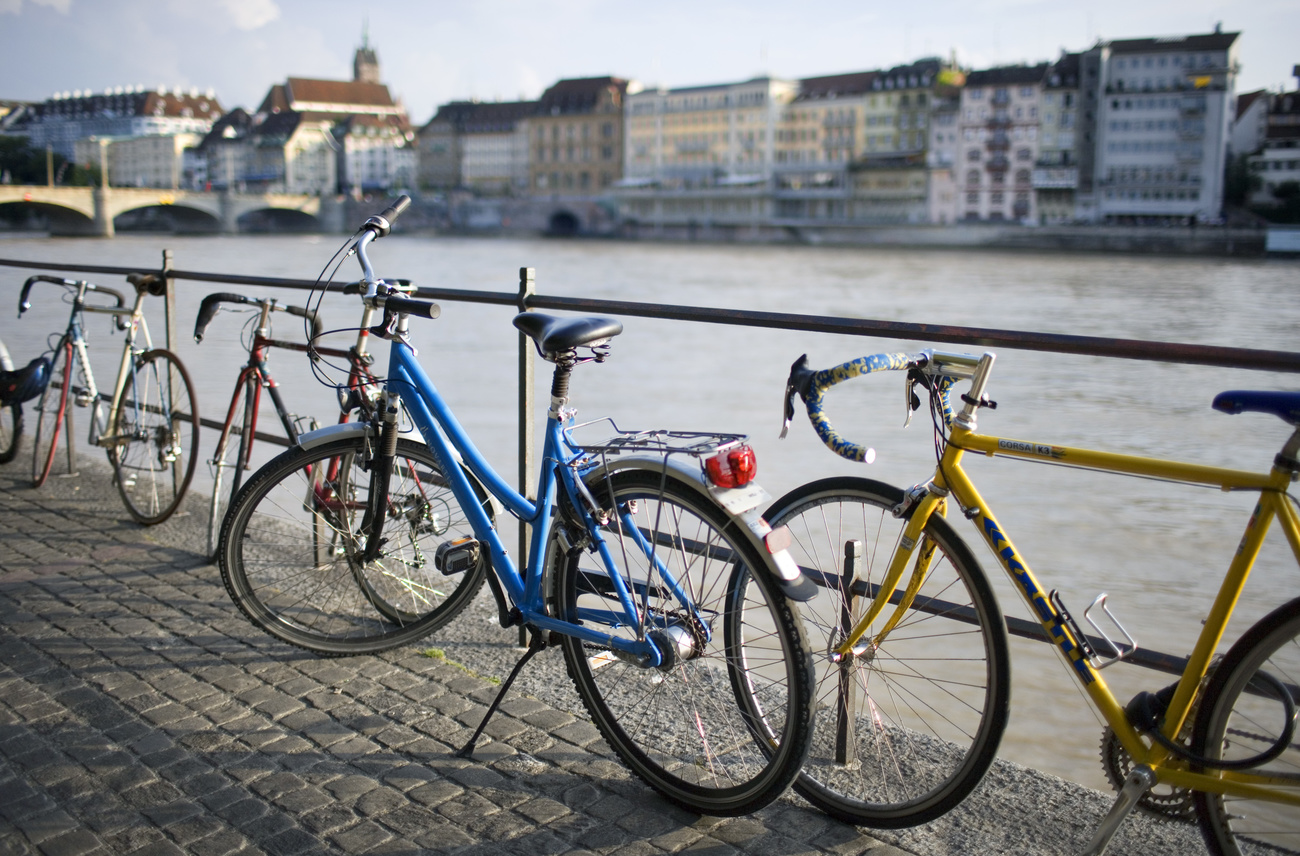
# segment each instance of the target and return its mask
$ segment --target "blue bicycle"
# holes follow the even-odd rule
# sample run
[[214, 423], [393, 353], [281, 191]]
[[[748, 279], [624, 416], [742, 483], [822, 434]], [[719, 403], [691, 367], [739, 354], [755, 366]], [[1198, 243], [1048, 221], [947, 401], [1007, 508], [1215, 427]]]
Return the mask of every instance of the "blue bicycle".
[[[755, 457], [742, 436], [663, 431], [621, 432], [595, 443], [580, 442], [568, 403], [571, 372], [579, 363], [604, 361], [621, 323], [600, 317], [563, 318], [525, 311], [513, 321], [555, 368], [535, 502], [509, 487], [477, 450], [418, 361], [407, 337], [409, 317], [438, 318], [437, 305], [401, 295], [374, 274], [366, 251], [409, 202], [405, 196], [381, 215], [370, 218], [344, 248], [362, 264], [366, 305], [383, 312], [383, 322], [370, 331], [391, 341], [387, 380], [370, 394], [341, 390], [346, 407], [361, 410], [357, 420], [312, 431], [254, 475], [239, 492], [223, 522], [219, 550], [222, 577], [235, 603], [253, 622], [283, 640], [330, 656], [379, 651], [422, 637], [451, 621], [487, 579], [504, 627], [524, 626], [531, 643], [462, 753], [468, 755], [514, 678], [530, 657], [553, 642], [560, 646], [579, 694], [603, 736], [628, 766], [669, 799], [701, 814], [734, 815], [755, 811], [778, 797], [796, 777], [809, 747], [813, 672], [798, 611], [792, 603], [816, 593], [785, 550], [787, 531], [772, 529], [760, 516], [765, 494], [753, 481]], [[501, 509], [531, 527], [529, 554], [522, 569], [506, 549], [494, 522]], [[399, 436], [409, 418], [424, 442]]]

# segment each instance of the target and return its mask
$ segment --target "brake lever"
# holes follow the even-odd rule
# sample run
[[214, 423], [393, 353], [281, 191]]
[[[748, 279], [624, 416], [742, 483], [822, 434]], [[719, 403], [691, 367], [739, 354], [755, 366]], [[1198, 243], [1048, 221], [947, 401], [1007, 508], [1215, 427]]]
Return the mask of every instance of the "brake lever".
[[805, 353], [792, 364], [785, 388], [783, 399], [783, 425], [778, 439], [784, 439], [787, 434], [795, 413], [794, 401], [796, 394], [804, 396], [810, 387], [811, 370], [807, 368], [807, 356]]

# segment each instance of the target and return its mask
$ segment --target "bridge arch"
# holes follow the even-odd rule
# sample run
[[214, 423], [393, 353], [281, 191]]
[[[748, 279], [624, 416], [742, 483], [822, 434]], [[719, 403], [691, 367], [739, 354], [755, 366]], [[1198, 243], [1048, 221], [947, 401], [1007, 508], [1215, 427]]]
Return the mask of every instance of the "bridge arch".
[[581, 230], [582, 225], [578, 215], [567, 209], [560, 209], [551, 213], [548, 220], [547, 235], [559, 237], [572, 237], [577, 235]]

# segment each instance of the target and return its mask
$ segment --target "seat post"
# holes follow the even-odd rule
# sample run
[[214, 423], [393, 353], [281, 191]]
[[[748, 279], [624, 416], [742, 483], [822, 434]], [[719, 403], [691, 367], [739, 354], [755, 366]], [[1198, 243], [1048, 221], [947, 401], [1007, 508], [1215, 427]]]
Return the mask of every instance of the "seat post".
[[553, 373], [551, 393], [551, 402], [548, 415], [559, 420], [561, 411], [568, 402], [570, 378], [573, 368], [576, 364], [576, 351], [571, 350], [556, 354], [554, 358], [555, 368]]

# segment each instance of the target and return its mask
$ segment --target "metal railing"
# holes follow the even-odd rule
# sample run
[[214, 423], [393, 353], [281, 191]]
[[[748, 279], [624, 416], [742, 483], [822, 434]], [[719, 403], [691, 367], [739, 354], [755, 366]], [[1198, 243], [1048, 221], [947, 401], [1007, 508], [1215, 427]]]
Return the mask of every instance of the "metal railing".
[[[516, 307], [519, 311], [546, 309], [854, 336], [903, 339], [952, 344], [1234, 368], [1300, 373], [1300, 353], [1294, 352], [903, 322], [543, 295], [536, 293], [534, 268], [520, 268], [517, 292], [498, 292], [420, 287], [414, 296], [428, 299]], [[118, 275], [158, 272], [167, 280], [167, 346], [175, 350], [174, 280], [185, 280], [299, 290], [323, 289], [341, 292], [344, 283], [202, 272], [174, 269], [172, 252], [164, 249], [161, 269], [83, 265], [0, 259], [0, 266], [67, 272]], [[530, 339], [519, 333], [518, 453], [520, 493], [528, 494], [534, 454], [533, 404], [534, 350]], [[1173, 673], [1180, 673], [1184, 659], [1175, 655], [1143, 650], [1126, 662]], [[1042, 628], [1034, 622], [1007, 617], [1008, 631], [1017, 636], [1050, 642]], [[520, 557], [528, 553], [527, 527], [521, 525], [519, 536]], [[201, 424], [220, 429], [222, 423], [202, 418]], [[265, 435], [268, 441], [289, 445], [287, 439]]]

